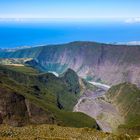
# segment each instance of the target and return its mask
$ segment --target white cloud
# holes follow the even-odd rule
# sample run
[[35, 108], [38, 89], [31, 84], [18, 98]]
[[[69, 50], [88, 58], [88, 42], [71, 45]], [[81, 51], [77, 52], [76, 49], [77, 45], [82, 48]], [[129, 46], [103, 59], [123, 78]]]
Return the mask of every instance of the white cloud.
[[140, 45], [140, 41], [130, 41], [132, 42], [127, 42], [127, 45]]
[[122, 45], [140, 45], [140, 41], [131, 41], [129, 42], [119, 42], [115, 44]]
[[140, 17], [135, 17], [137, 18], [130, 18], [125, 20], [126, 23], [140, 23]]

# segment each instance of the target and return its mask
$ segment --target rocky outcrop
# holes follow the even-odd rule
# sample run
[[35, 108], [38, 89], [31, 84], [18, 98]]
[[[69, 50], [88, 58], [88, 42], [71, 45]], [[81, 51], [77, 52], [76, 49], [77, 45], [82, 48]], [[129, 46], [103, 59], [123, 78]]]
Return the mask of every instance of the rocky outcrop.
[[107, 90], [105, 90], [101, 88], [97, 88], [97, 89], [90, 91], [85, 92], [85, 94], [79, 99], [77, 104], [76, 104], [74, 108], [74, 112], [82, 112], [94, 118], [97, 122], [97, 123], [101, 129], [105, 132], [112, 132], [116, 130], [119, 125], [123, 123], [123, 119], [120, 114], [115, 107], [115, 106], [105, 100], [105, 94]]
[[71, 70], [73, 69], [68, 69], [62, 76], [61, 74], [61, 78], [64, 82], [64, 84], [65, 82], [67, 86], [69, 91], [76, 94], [80, 93], [80, 89], [81, 91], [80, 87], [79, 78], [75, 71]]
[[43, 123], [48, 124], [55, 124], [56, 122], [53, 116], [53, 115], [48, 114], [48, 113], [41, 108], [36, 105], [32, 103], [28, 100], [26, 98], [25, 102], [27, 109], [28, 114], [30, 123], [37, 124], [45, 124]]
[[36, 124], [47, 123], [55, 123], [53, 117], [50, 117], [45, 111], [33, 104], [29, 101], [23, 96], [16, 93], [9, 89], [7, 89], [1, 86], [0, 89], [0, 123], [8, 124], [14, 126], [21, 126], [30, 123]]
[[80, 76], [85, 78], [90, 76], [93, 80], [97, 81], [99, 80], [105, 82], [110, 85], [112, 85], [120, 83], [125, 81], [135, 83], [140, 86], [140, 81], [138, 77], [140, 77], [140, 64], [138, 60], [140, 60], [140, 47], [138, 46], [117, 46], [102, 44], [91, 43], [85, 42], [74, 42], [76, 43], [72, 43], [58, 46], [51, 46], [43, 47], [43, 51], [41, 52], [37, 58], [38, 62], [47, 70], [51, 70], [55, 71], [59, 73], [64, 71], [69, 68], [70, 68], [76, 71], [79, 75]]
[[23, 96], [17, 95], [17, 94], [13, 92], [14, 93], [9, 93], [9, 91], [4, 89], [4, 88], [1, 87], [0, 90], [0, 109], [1, 123], [5, 123], [16, 126], [21, 125], [23, 125], [28, 120], [28, 116], [27, 109], [25, 103], [25, 98]]

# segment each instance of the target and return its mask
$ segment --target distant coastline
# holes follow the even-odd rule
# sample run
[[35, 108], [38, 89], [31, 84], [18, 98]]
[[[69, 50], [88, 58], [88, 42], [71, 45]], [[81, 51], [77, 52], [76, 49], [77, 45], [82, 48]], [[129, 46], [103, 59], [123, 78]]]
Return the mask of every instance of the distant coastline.
[[13, 52], [17, 50], [27, 49], [31, 48], [44, 46], [48, 46], [53, 45], [51, 46], [56, 45], [60, 45], [73, 43], [78, 42], [88, 42], [100, 44], [113, 45], [119, 46], [123, 45], [130, 46], [140, 46], [140, 41], [125, 42], [120, 42], [116, 43], [118, 42], [113, 43], [115, 42], [111, 43], [98, 42], [92, 41], [72, 41], [74, 42], [61, 43], [47, 44], [41, 44], [33, 46], [24, 46], [12, 48], [0, 48], [0, 51], [4, 51], [2, 50], [9, 52]]
[[116, 44], [129, 45], [140, 45], [140, 24], [131, 24], [123, 22], [116, 22], [118, 21], [110, 22], [93, 22], [92, 19], [89, 23], [88, 21], [82, 22], [84, 21], [76, 22], [68, 22], [70, 21], [64, 22], [58, 22], [56, 21], [52, 22], [51, 20], [46, 22], [34, 22], [28, 22], [25, 24], [18, 19], [15, 19], [18, 21], [14, 22], [0, 22], [0, 48], [17, 48], [17, 47], [21, 48], [25, 46], [26, 47], [31, 47], [47, 45], [52, 44], [61, 44], [76, 41], [76, 40], [81, 41], [89, 41], [93, 42], [93, 41], [106, 43], [109, 44], [113, 44], [118, 45]]

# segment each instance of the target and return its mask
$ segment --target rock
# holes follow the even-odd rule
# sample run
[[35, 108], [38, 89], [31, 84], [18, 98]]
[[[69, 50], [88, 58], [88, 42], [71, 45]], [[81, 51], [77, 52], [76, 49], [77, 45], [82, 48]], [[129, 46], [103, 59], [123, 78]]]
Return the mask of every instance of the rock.
[[22, 126], [29, 123], [38, 124], [45, 123], [53, 123], [51, 124], [55, 123], [53, 117], [53, 116], [48, 115], [47, 112], [33, 104], [29, 101], [25, 99], [25, 97], [16, 93], [11, 90], [0, 87], [0, 124], [5, 123], [3, 124], [8, 124], [14, 126]]

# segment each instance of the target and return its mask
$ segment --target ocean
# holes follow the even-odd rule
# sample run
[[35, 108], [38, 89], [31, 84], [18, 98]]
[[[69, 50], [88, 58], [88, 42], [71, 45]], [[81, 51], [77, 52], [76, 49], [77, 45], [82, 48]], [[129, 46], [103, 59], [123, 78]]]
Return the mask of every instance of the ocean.
[[9, 22], [3, 23], [5, 22], [0, 22], [0, 48], [6, 48], [27, 47], [31, 47], [40, 45], [57, 44], [70, 42], [75, 41], [91, 41], [107, 43], [129, 42], [134, 41], [140, 41], [140, 24], [136, 24], [115, 22], [106, 23], [108, 22], [97, 22], [99, 23], [91, 22], [51, 22], [41, 22], [36, 23], [38, 22], [33, 23], [29, 22]]

